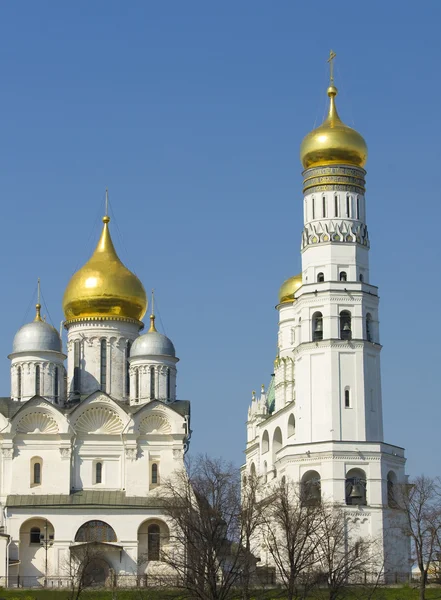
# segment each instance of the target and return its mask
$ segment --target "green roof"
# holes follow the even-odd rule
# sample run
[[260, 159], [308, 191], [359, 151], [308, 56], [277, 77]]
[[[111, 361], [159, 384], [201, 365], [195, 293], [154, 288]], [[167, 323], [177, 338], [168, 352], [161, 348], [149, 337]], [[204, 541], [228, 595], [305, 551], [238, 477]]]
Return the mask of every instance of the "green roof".
[[162, 504], [161, 499], [155, 496], [146, 497], [144, 496], [126, 496], [125, 492], [119, 491], [106, 491], [80, 491], [74, 492], [68, 495], [57, 494], [45, 495], [11, 495], [7, 496], [6, 505], [8, 507], [22, 508], [33, 507], [37, 508], [50, 506], [60, 508], [88, 507], [135, 508], [160, 508]]

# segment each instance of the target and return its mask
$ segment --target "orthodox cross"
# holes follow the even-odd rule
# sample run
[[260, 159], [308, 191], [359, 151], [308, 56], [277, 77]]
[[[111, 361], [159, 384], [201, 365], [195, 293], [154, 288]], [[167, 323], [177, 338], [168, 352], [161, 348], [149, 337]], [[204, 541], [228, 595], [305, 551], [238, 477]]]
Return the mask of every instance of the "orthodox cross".
[[330, 50], [330, 52], [329, 57], [327, 61], [330, 65], [330, 84], [333, 85], [334, 83], [334, 69], [333, 60], [335, 59], [336, 55], [336, 54], [334, 51]]

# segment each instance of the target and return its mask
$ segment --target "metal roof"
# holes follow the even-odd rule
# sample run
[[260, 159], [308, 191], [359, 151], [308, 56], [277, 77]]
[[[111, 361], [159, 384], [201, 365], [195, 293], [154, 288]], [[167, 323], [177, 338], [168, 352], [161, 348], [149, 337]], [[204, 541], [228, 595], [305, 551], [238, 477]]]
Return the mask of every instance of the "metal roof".
[[104, 507], [133, 508], [159, 508], [162, 506], [161, 499], [155, 496], [146, 497], [144, 496], [126, 496], [125, 492], [119, 491], [92, 491], [87, 490], [74, 492], [68, 495], [57, 494], [45, 495], [34, 494], [30, 495], [7, 495], [6, 506], [10, 508], [45, 507], [70, 508], [87, 506], [92, 508], [95, 506], [100, 508]]

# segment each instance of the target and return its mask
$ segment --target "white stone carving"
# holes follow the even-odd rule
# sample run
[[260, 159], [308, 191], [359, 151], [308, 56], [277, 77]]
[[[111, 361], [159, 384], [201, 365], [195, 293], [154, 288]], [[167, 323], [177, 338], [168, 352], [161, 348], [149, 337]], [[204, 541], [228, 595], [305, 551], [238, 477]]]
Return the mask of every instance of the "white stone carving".
[[85, 411], [78, 419], [75, 425], [76, 432], [82, 433], [113, 434], [119, 434], [123, 429], [123, 424], [120, 418], [116, 412], [106, 407], [92, 407]]
[[40, 412], [33, 412], [25, 415], [19, 422], [17, 426], [17, 433], [31, 433], [54, 434], [58, 433], [59, 430], [58, 425], [54, 418], [46, 413]]
[[130, 460], [136, 460], [137, 456], [137, 448], [130, 447], [126, 447], [125, 450], [125, 454], [127, 459]]
[[12, 459], [13, 455], [13, 449], [11, 448], [3, 448], [2, 450], [2, 454], [5, 459]]
[[158, 434], [171, 434], [171, 426], [168, 420], [164, 417], [156, 414], [152, 414], [147, 417], [141, 421], [139, 429], [141, 434], [155, 433]]

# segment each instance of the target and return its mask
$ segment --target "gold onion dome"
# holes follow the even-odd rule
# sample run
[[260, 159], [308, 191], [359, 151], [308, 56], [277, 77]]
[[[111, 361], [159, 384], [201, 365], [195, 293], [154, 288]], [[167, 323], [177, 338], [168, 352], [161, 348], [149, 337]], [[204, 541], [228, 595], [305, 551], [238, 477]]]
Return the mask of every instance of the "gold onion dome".
[[305, 169], [336, 164], [351, 165], [358, 167], [364, 167], [368, 152], [365, 140], [357, 131], [349, 127], [342, 122], [336, 109], [335, 98], [338, 89], [332, 84], [328, 88], [327, 93], [330, 99], [329, 109], [327, 117], [321, 125], [306, 135], [301, 144], [300, 155], [301, 161]]
[[110, 234], [108, 225], [110, 218], [106, 215], [103, 219], [104, 225], [100, 239], [96, 248], [88, 262], [73, 275], [66, 288], [63, 299], [63, 309], [66, 320], [89, 318], [126, 318], [140, 321], [146, 312], [147, 306], [147, 300], [144, 288], [140, 281], [120, 260], [115, 250]]
[[302, 286], [302, 274], [300, 273], [284, 281], [279, 290], [279, 303], [293, 302], [295, 300], [294, 295], [297, 290]]

